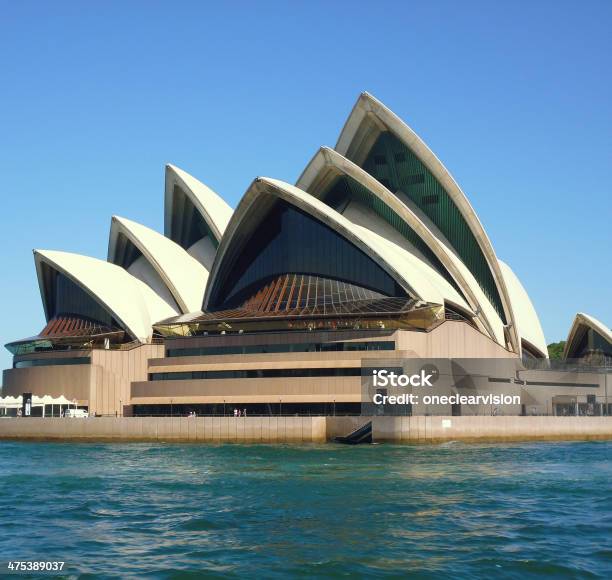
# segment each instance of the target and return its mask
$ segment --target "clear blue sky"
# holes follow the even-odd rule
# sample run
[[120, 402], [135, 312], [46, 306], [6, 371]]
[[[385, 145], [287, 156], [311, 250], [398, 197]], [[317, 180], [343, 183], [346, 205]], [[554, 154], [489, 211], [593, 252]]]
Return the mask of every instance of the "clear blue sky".
[[[369, 90], [417, 131], [451, 171], [472, 202], [492, 240], [498, 256], [512, 265], [538, 309], [548, 341], [564, 339], [575, 311], [585, 311], [612, 325], [611, 210], [612, 178], [612, 1], [422, 2], [135, 2], [0, 1], [0, 192], [2, 203], [0, 246], [3, 279], [0, 289], [0, 343], [35, 334], [45, 325], [31, 254], [33, 248], [66, 250], [105, 258], [111, 214], [117, 214], [163, 229], [163, 165], [171, 161], [206, 182], [234, 206], [254, 176], [265, 175], [293, 182], [319, 145], [334, 145], [343, 123], [360, 91]], [[10, 365], [9, 353], [2, 348], [1, 367]]]

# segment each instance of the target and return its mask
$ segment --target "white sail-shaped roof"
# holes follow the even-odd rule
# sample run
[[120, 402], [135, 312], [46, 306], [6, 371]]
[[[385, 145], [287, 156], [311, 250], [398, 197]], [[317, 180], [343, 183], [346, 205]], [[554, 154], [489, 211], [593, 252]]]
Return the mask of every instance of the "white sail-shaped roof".
[[145, 343], [152, 337], [152, 324], [158, 321], [177, 314], [177, 311], [172, 308], [147, 285], [117, 265], [101, 260], [77, 254], [58, 251], [34, 250], [35, 262], [45, 314], [48, 320], [51, 314], [51, 298], [53, 289], [47, 287], [48, 277], [43, 276], [43, 266], [45, 265], [67, 277], [110, 314], [133, 338]]
[[[378, 212], [385, 215], [387, 220], [396, 230], [395, 235], [389, 236], [389, 226], [373, 217], [374, 209], [364, 215], [360, 223], [371, 228], [376, 225], [381, 235], [395, 239], [403, 234], [399, 233], [402, 228], [395, 222], [399, 219], [420, 238], [424, 246], [430, 251], [449, 277], [453, 279], [462, 292], [472, 311], [476, 314], [475, 321], [479, 327], [501, 345], [506, 346], [502, 321], [470, 271], [456, 253], [450, 243], [430, 219], [413, 203], [405, 197], [401, 198], [391, 192], [381, 183], [357, 165], [330, 148], [322, 147], [312, 159], [295, 185], [319, 198], [327, 192], [338, 176], [346, 176], [368, 191], [379, 204], [383, 204], [386, 209]], [[342, 213], [349, 219], [354, 214], [348, 206]]]
[[[270, 197], [281, 199], [315, 218], [329, 227], [361, 250], [379, 265], [413, 298], [442, 305], [448, 299], [468, 311], [469, 307], [462, 298], [446, 280], [418, 256], [364, 227], [357, 225], [315, 197], [292, 185], [275, 179], [259, 177], [253, 182], [247, 191], [232, 218], [219, 248], [211, 274], [211, 282], [208, 286], [204, 303], [204, 309], [208, 308], [211, 295], [216, 289], [216, 278], [228, 251], [236, 239], [244, 240], [252, 230], [258, 227], [266, 215], [265, 206]], [[262, 203], [262, 208], [257, 208], [258, 203]]]
[[233, 212], [229, 205], [214, 191], [186, 172], [173, 165], [168, 164], [166, 168], [165, 181], [165, 214], [164, 227], [165, 235], [180, 245], [209, 270], [212, 265], [216, 249], [221, 239]]
[[[208, 271], [179, 245], [157, 232], [145, 226], [124, 218], [113, 215], [109, 240], [108, 261], [126, 268], [132, 274], [146, 283], [170, 304], [175, 303], [183, 313], [192, 312], [200, 309], [202, 302], [208, 277]], [[136, 248], [141, 255], [135, 259], [126, 254], [126, 243], [122, 240], [126, 240]]]
[[466, 301], [448, 281], [444, 278], [416, 251], [412, 248], [398, 245], [384, 236], [364, 226], [353, 223], [356, 234], [365, 240], [371, 248], [375, 249], [378, 254], [385, 257], [389, 262], [397, 263], [399, 272], [412, 289], [412, 295], [426, 301], [441, 304], [448, 302], [470, 313], [470, 308]]
[[519, 335], [522, 341], [527, 341], [531, 347], [531, 350], [536, 349], [541, 357], [548, 358], [548, 352], [546, 339], [537, 313], [530, 298], [525, 289], [516, 275], [506, 263], [500, 261], [500, 266], [510, 297]]
[[[467, 225], [486, 264], [495, 287], [488, 288], [490, 292], [497, 292], [500, 305], [507, 323], [508, 334], [513, 350], [519, 353], [521, 348], [509, 294], [496, 256], [491, 243], [473, 208], [453, 177], [435, 155], [410, 127], [380, 102], [368, 93], [361, 94], [343, 128], [336, 146], [336, 151], [361, 166], [379, 137], [383, 132], [389, 132], [422, 163], [448, 196]], [[483, 274], [474, 270], [473, 273], [477, 280]], [[442, 230], [443, 234], [448, 237], [452, 230], [446, 232]], [[455, 247], [456, 252], [461, 255], [460, 249]]]
[[606, 325], [597, 319], [585, 313], [577, 313], [568, 334], [564, 350], [564, 358], [573, 358], [577, 340], [582, 330], [592, 330], [600, 336], [612, 347], [612, 330]]

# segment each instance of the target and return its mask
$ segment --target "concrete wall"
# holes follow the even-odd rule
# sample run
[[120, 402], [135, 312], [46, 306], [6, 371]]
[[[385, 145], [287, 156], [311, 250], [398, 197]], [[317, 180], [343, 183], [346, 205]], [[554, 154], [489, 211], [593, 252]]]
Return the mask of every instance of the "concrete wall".
[[612, 439], [612, 417], [461, 417], [416, 416], [412, 417], [250, 417], [243, 418], [225, 417], [200, 417], [196, 418], [176, 417], [111, 417], [84, 419], [38, 418], [17, 418], [0, 420], [0, 438], [29, 439], [68, 439], [79, 440], [90, 439], [168, 441], [285, 443], [303, 443], [331, 441], [335, 436], [346, 435], [369, 420], [373, 420], [373, 437], [375, 442], [416, 443], [436, 443], [446, 441], [576, 440]]
[[297, 443], [324, 442], [326, 438], [326, 417], [248, 417], [244, 418], [224, 417], [200, 417], [196, 418], [178, 417], [102, 417], [89, 419], [35, 418], [0, 419], [0, 438], [33, 439], [112, 439], [121, 440], [174, 441], [284, 443]]
[[581, 417], [517, 416], [490, 417], [480, 416], [462, 417], [414, 416], [412, 417], [376, 417], [373, 422], [373, 439], [378, 442], [386, 441], [408, 443], [432, 443], [446, 441], [501, 441], [524, 440], [571, 440], [612, 439], [612, 417]]
[[144, 345], [124, 351], [96, 349], [92, 351], [92, 375], [89, 406], [89, 413], [107, 415], [111, 414], [124, 415], [123, 407], [130, 404], [131, 391], [131, 381], [146, 381], [148, 365], [151, 358], [162, 356], [164, 352], [164, 345]]
[[397, 331], [397, 349], [404, 351], [412, 351], [414, 356], [428, 358], [516, 358], [516, 354], [509, 352], [472, 326], [464, 322], [448, 320], [428, 332]]
[[237, 404], [258, 403], [291, 403], [352, 402], [359, 403], [361, 399], [361, 386], [359, 377], [292, 377], [288, 378], [219, 379], [136, 382], [132, 384], [131, 395], [131, 404], [194, 404], [217, 403]]
[[[395, 340], [396, 351], [361, 351], [269, 353], [264, 354], [218, 355], [154, 358], [149, 361], [149, 372], [215, 371], [220, 370], [321, 368], [360, 368], [368, 358], [376, 362], [375, 366], [384, 366], [386, 360], [418, 357], [443, 358], [464, 356], [502, 358], [506, 360], [516, 360], [516, 356], [502, 348], [488, 337], [464, 322], [447, 321], [428, 332], [404, 331], [388, 331], [296, 332], [274, 333], [267, 335], [231, 335], [188, 338], [167, 341], [166, 348], [189, 348], [207, 346], [341, 341], [354, 340]], [[131, 404], [177, 404], [234, 403], [238, 404], [292, 402], [312, 403], [331, 402], [360, 402], [362, 398], [361, 377], [304, 377], [300, 378], [229, 379], [147, 381], [143, 379], [132, 379]]]
[[39, 366], [4, 370], [3, 379], [2, 396], [20, 396], [25, 392], [30, 392], [39, 396], [49, 395], [55, 397], [65, 396], [71, 401], [75, 399], [82, 405], [88, 405], [92, 370], [91, 364], [71, 365]]
[[306, 352], [227, 355], [217, 355], [182, 357], [155, 359], [149, 360], [149, 373], [160, 372], [204, 371], [227, 370], [322, 368], [361, 368], [361, 360], [372, 359], [379, 359], [386, 356], [401, 357], [410, 357], [412, 352], [390, 351], [337, 351], [333, 352]]
[[90, 358], [91, 363], [76, 365], [55, 365], [8, 369], [3, 372], [2, 396], [19, 396], [28, 391], [39, 396], [50, 395], [54, 397], [65, 396], [71, 401], [76, 399], [80, 405], [88, 406], [91, 414], [123, 414], [122, 406], [129, 405], [131, 381], [146, 381], [149, 359], [163, 355], [164, 349], [163, 345], [143, 345], [129, 350], [111, 350], [97, 349], [77, 351], [44, 352], [15, 357], [16, 361], [36, 359], [41, 360], [47, 359], [51, 362], [58, 359], [79, 357]]

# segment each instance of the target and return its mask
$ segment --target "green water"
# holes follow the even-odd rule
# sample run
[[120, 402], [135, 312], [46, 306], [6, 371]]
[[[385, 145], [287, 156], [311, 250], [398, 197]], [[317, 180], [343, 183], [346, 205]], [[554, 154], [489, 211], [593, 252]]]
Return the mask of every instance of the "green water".
[[71, 575], [89, 577], [195, 578], [205, 576], [230, 577], [343, 577], [352, 576], [446, 578], [567, 578], [612, 577], [612, 443], [541, 443], [494, 445], [447, 444], [436, 446], [257, 446], [235, 445], [0, 443], [0, 563], [9, 560], [64, 560]]

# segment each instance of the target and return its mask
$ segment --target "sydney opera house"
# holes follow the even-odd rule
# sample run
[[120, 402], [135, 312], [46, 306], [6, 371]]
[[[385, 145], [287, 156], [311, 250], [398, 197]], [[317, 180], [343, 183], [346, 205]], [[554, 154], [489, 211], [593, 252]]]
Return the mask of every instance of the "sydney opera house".
[[[61, 251], [34, 250], [34, 259], [47, 325], [35, 336], [8, 343], [14, 367], [3, 372], [3, 395], [37, 394], [67, 397], [96, 415], [222, 414], [238, 406], [252, 414], [343, 414], [360, 413], [362, 369], [403, 358], [476, 359], [511, 359], [518, 368], [515, 378], [498, 381], [507, 389], [518, 390], [527, 403], [513, 413], [540, 412], [558, 405], [604, 401], [597, 412], [608, 413], [606, 386], [583, 371], [563, 375], [549, 368], [546, 340], [534, 305], [513, 270], [497, 257], [487, 233], [463, 191], [434, 153], [404, 122], [370, 94], [360, 95], [342, 130], [334, 149], [322, 147], [310, 160], [294, 185], [270, 178], [256, 177], [234, 211], [216, 192], [174, 165], [166, 166], [164, 235], [123, 217], [112, 217], [107, 261]], [[612, 337], [609, 328], [586, 315], [578, 315], [568, 337], [565, 358], [611, 361]], [[463, 408], [452, 413], [474, 414], [483, 410]]]

